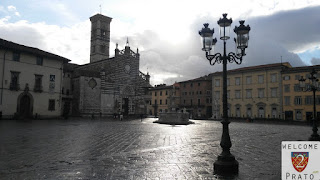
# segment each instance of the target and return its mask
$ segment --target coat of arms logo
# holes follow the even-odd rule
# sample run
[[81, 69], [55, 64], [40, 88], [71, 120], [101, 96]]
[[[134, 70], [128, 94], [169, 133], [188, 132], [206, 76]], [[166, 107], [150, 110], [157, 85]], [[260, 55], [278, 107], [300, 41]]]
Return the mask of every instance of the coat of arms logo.
[[301, 172], [305, 169], [308, 163], [309, 157], [309, 152], [291, 152], [291, 158], [293, 166], [294, 167], [296, 171]]

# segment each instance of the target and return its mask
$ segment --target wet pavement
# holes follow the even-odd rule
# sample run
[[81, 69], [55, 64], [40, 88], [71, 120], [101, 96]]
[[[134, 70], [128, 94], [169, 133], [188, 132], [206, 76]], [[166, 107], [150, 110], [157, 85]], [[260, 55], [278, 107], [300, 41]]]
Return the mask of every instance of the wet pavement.
[[[222, 127], [221, 123], [217, 121], [199, 120], [193, 120], [196, 124], [175, 126], [153, 123], [157, 119], [151, 118], [145, 118], [142, 122], [138, 119], [121, 121], [108, 119], [100, 119], [90, 120], [80, 119], [58, 120], [42, 120], [25, 122], [17, 121], [0, 121], [0, 179], [217, 179], [213, 174], [213, 164], [217, 157], [221, 153], [220, 142]], [[239, 162], [239, 174], [235, 179], [281, 179], [281, 140], [307, 140], [312, 131], [310, 126], [292, 125], [264, 124], [233, 122], [230, 125], [230, 134], [233, 144], [231, 152]]]

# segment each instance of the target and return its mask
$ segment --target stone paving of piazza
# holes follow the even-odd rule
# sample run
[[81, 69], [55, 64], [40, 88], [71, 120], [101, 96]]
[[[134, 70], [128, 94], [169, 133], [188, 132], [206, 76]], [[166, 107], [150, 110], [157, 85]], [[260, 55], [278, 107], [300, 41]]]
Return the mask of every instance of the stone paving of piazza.
[[[142, 122], [138, 119], [126, 120], [122, 121], [109, 119], [94, 119], [44, 120], [22, 122], [18, 121], [0, 121], [0, 179], [217, 179], [213, 174], [213, 164], [221, 150], [219, 143], [221, 137], [222, 125], [219, 121], [199, 120], [194, 120], [195, 124], [184, 126], [176, 126], [151, 123], [157, 119], [151, 118], [145, 118]], [[238, 122], [231, 122], [230, 127], [230, 134], [233, 145], [231, 149], [232, 153], [239, 162], [239, 174], [237, 179], [281, 179], [281, 140], [306, 140], [312, 132], [310, 126], [270, 124]]]

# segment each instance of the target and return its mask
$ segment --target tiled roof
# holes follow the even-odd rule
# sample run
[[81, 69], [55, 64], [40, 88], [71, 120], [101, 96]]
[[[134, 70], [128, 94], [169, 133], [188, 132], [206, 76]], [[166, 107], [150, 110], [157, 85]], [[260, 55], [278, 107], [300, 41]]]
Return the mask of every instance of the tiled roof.
[[24, 52], [49, 58], [63, 60], [61, 61], [67, 62], [72, 61], [68, 59], [45, 51], [41, 50], [37, 48], [27, 46], [19, 44], [9, 41], [5, 40], [0, 38], [0, 47], [5, 49], [9, 49], [11, 50]]

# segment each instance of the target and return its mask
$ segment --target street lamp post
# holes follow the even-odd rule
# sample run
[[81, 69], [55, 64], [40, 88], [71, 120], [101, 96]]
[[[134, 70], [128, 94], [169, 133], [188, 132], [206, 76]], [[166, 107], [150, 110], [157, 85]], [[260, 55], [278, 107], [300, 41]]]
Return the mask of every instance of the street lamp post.
[[299, 84], [301, 89], [305, 91], [312, 91], [313, 93], [313, 129], [312, 127], [313, 132], [309, 139], [309, 141], [320, 141], [320, 137], [318, 133], [316, 132], [318, 131], [317, 124], [316, 104], [316, 99], [315, 97], [316, 91], [320, 91], [319, 80], [318, 78], [317, 80], [317, 72], [313, 69], [311, 73], [310, 72], [310, 77], [308, 78], [310, 82], [310, 85], [306, 87], [305, 80], [302, 75], [300, 79], [299, 80]]
[[220, 18], [217, 23], [220, 27], [220, 39], [223, 40], [224, 48], [223, 55], [219, 53], [212, 55], [210, 53], [217, 41], [217, 39], [213, 37], [214, 29], [211, 30], [208, 23], [204, 24], [204, 27], [199, 33], [202, 38], [203, 42], [203, 46], [202, 50], [206, 52], [206, 57], [209, 61], [210, 65], [218, 64], [222, 62], [223, 66], [223, 116], [221, 122], [223, 126], [223, 130], [220, 145], [222, 148], [222, 152], [214, 163], [214, 173], [218, 175], [234, 175], [238, 174], [238, 162], [235, 158], [230, 152], [230, 149], [232, 145], [229, 134], [229, 122], [228, 118], [227, 85], [227, 62], [231, 63], [242, 64], [242, 57], [246, 55], [245, 50], [248, 46], [249, 35], [250, 27], [249, 25], [245, 26], [244, 23], [246, 21], [240, 21], [240, 27], [235, 26], [234, 31], [237, 36], [234, 40], [236, 44], [236, 53], [232, 52], [226, 53], [226, 41], [231, 38], [229, 34], [230, 30], [230, 27], [232, 23], [232, 19], [227, 19], [227, 14], [223, 14], [223, 18]]

